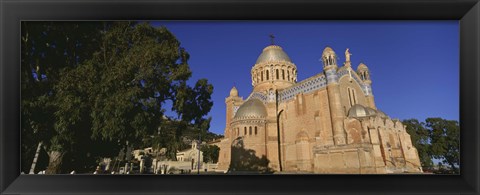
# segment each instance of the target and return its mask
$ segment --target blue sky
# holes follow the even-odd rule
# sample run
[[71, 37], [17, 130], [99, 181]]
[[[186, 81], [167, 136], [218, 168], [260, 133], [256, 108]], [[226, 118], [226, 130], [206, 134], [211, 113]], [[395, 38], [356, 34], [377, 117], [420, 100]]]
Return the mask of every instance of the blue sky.
[[323, 71], [320, 59], [323, 49], [327, 46], [332, 47], [338, 55], [340, 64], [345, 61], [344, 50], [350, 47], [352, 65], [355, 70], [361, 61], [368, 66], [371, 72], [372, 87], [377, 107], [393, 118], [404, 119], [415, 118], [423, 121], [429, 117], [439, 117], [451, 120], [459, 120], [459, 21], [377, 21], [373, 22], [361, 21], [215, 21], [159, 21], [150, 23], [154, 26], [165, 26], [174, 34], [191, 56], [189, 62], [193, 74], [189, 84], [193, 85], [195, 81], [201, 78], [207, 78], [214, 87], [212, 98], [214, 104], [209, 115], [212, 119], [210, 131], [223, 134], [225, 126], [225, 100], [232, 86], [236, 85], [240, 96], [247, 98], [252, 89], [250, 71], [262, 49], [270, 44], [269, 34], [275, 34], [275, 44], [281, 46], [298, 68], [298, 82]]

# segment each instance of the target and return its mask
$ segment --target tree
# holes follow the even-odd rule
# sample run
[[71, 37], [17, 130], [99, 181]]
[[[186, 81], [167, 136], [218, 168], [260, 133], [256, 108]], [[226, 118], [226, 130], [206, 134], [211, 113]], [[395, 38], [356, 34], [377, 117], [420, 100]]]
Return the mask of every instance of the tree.
[[420, 122], [416, 119], [412, 119], [404, 120], [402, 123], [406, 125], [407, 131], [411, 137], [413, 145], [417, 148], [421, 162], [423, 167], [429, 167], [433, 166], [433, 159], [441, 160], [445, 164], [449, 165], [451, 170], [455, 173], [459, 173], [459, 164], [460, 162], [459, 155], [460, 130], [458, 121], [451, 120], [447, 120], [440, 118], [427, 118], [424, 122]]
[[460, 153], [460, 130], [458, 122], [459, 121], [447, 120], [439, 118], [426, 118], [426, 126], [431, 128], [430, 136], [431, 140], [431, 152], [433, 157], [442, 160], [442, 162], [448, 164], [454, 173], [459, 173], [459, 165], [460, 161], [459, 157]]
[[231, 161], [228, 172], [234, 173], [239, 172], [247, 171], [245, 172], [268, 173], [273, 173], [273, 170], [269, 166], [270, 161], [263, 155], [259, 158], [256, 154], [255, 150], [250, 149], [246, 149], [244, 145], [244, 141], [242, 137], [240, 137], [232, 141], [231, 152]]
[[424, 122], [420, 122], [416, 119], [406, 119], [408, 120], [403, 120], [403, 124], [406, 126], [406, 130], [407, 132], [411, 137], [412, 143], [417, 150], [419, 155], [420, 161], [423, 167], [432, 167], [433, 165], [432, 159], [432, 155], [430, 151], [430, 130], [425, 127], [425, 123]]
[[[121, 143], [130, 142], [135, 147], [141, 146], [148, 137], [159, 134], [158, 129], [162, 128], [160, 135], [165, 136], [162, 145], [169, 146], [169, 153], [176, 152], [182, 130], [188, 127], [191, 121], [204, 122], [203, 116], [207, 114], [211, 107], [212, 103], [210, 98], [213, 88], [206, 79], [200, 79], [192, 90], [185, 82], [190, 78], [191, 72], [187, 63], [188, 55], [185, 49], [181, 48], [178, 39], [164, 27], [154, 28], [147, 23], [119, 22], [104, 23], [99, 50], [94, 53], [91, 58], [75, 68], [64, 70], [62, 80], [53, 88], [57, 91], [55, 103], [57, 109], [55, 113], [56, 120], [55, 129], [60, 137], [57, 151], [63, 152], [67, 141], [79, 135], [88, 135], [94, 141]], [[167, 120], [164, 116], [166, 101], [179, 102], [189, 111], [176, 109], [182, 120]], [[119, 148], [110, 148], [113, 154], [118, 153]], [[185, 98], [184, 93], [189, 95]]]
[[28, 172], [34, 155], [34, 151], [38, 143], [41, 143], [48, 153], [51, 161], [53, 161], [56, 140], [58, 140], [54, 128], [54, 115], [55, 109], [54, 100], [55, 92], [52, 87], [60, 80], [62, 70], [67, 68], [76, 66], [85, 60], [90, 58], [94, 51], [98, 48], [96, 44], [100, 36], [100, 23], [84, 22], [43, 22], [29, 21], [27, 22], [22, 22], [21, 47], [21, 89], [22, 97], [21, 101], [22, 151], [22, 171]]
[[202, 153], [203, 151], [203, 161], [207, 163], [217, 163], [219, 155], [220, 148], [218, 146], [214, 145], [203, 145], [201, 148]]
[[[187, 63], [189, 55], [172, 33], [164, 27], [154, 28], [147, 23], [125, 22], [22, 22], [22, 154], [29, 158], [22, 158], [22, 170], [27, 171], [38, 142], [42, 142], [50, 157], [47, 173], [58, 173], [73, 169], [77, 171], [82, 170], [90, 170], [93, 163], [101, 157], [116, 155], [126, 142], [134, 146], [142, 146], [151, 135], [164, 135], [162, 145], [172, 147], [170, 151], [174, 154], [178, 148], [182, 147], [180, 140], [184, 130], [194, 127], [208, 129], [210, 119], [204, 118], [212, 106], [211, 97], [213, 86], [205, 79], [199, 80], [193, 88], [185, 84], [192, 75]], [[179, 120], [170, 120], [165, 117], [166, 101], [170, 101], [189, 109], [173, 109], [181, 116]], [[67, 165], [63, 164], [64, 157], [68, 157]], [[159, 127], [164, 129], [158, 132]]]

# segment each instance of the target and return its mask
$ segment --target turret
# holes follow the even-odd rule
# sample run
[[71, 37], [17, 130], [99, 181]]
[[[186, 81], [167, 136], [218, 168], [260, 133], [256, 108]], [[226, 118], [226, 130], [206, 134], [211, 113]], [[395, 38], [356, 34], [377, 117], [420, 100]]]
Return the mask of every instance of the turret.
[[371, 86], [372, 82], [370, 77], [370, 73], [368, 68], [364, 63], [360, 63], [358, 67], [357, 68], [357, 73], [364, 84], [364, 88], [366, 93], [365, 96], [366, 96], [369, 107], [376, 109], [376, 108], [375, 104]]
[[236, 87], [232, 87], [232, 89], [230, 91], [230, 97], [238, 97], [238, 89], [237, 91]]
[[342, 110], [341, 104], [340, 91], [338, 82], [337, 69], [338, 68], [336, 59], [336, 55], [332, 48], [326, 47], [323, 52], [322, 55], [323, 68], [327, 79], [327, 92], [329, 101], [329, 105], [331, 113], [331, 121], [333, 133], [333, 140], [336, 145], [342, 145], [346, 144], [346, 136], [345, 131], [343, 127], [343, 121], [345, 117], [345, 113]]
[[357, 74], [360, 76], [361, 80], [369, 84], [371, 84], [370, 75], [368, 67], [363, 63], [360, 63], [357, 69]]
[[225, 100], [226, 108], [226, 127], [224, 133], [225, 137], [229, 137], [231, 133], [230, 126], [230, 124], [237, 110], [243, 103], [243, 98], [238, 96], [238, 91], [235, 86], [231, 88], [229, 95]]
[[332, 48], [328, 47], [326, 47], [323, 52], [322, 55], [322, 60], [324, 69], [325, 68], [331, 66], [337, 66], [337, 62], [336, 60], [337, 58], [335, 53]]

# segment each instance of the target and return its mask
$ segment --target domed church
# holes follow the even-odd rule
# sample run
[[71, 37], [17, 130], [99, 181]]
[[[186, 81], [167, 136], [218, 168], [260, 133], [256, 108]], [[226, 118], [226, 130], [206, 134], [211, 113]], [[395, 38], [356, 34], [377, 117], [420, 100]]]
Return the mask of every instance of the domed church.
[[226, 127], [224, 132], [225, 138], [221, 140], [218, 169], [222, 171], [243, 171], [233, 165], [244, 164], [245, 170], [254, 166], [252, 158], [238, 157], [236, 146], [241, 148], [260, 162], [267, 162], [268, 170], [297, 173], [336, 173], [359, 174], [410, 173], [418, 173], [422, 171], [418, 154], [405, 127], [399, 120], [393, 119], [376, 107], [371, 86], [372, 84], [368, 67], [362, 63], [354, 70], [351, 65], [349, 49], [345, 51], [345, 62], [340, 66], [333, 48], [326, 47], [322, 53], [323, 71], [302, 81], [297, 81], [297, 66], [280, 46], [272, 44], [264, 48], [251, 70], [252, 91], [247, 98], [240, 97], [237, 89], [233, 87], [225, 100], [226, 108]]

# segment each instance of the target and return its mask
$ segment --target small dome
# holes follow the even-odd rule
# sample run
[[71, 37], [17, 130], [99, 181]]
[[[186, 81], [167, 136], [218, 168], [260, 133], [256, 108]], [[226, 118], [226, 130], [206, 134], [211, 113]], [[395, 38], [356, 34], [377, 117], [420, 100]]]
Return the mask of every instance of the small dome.
[[358, 67], [357, 66], [357, 70], [368, 70], [368, 68], [364, 63], [360, 63]]
[[267, 116], [267, 111], [262, 101], [258, 99], [254, 98], [251, 98], [251, 99], [245, 102], [240, 106], [235, 115], [234, 119], [249, 118], [263, 118]]
[[274, 45], [270, 45], [263, 49], [263, 51], [258, 58], [256, 62], [256, 64], [272, 61], [282, 61], [291, 62], [290, 58], [289, 57], [283, 50], [280, 46]]
[[357, 104], [353, 105], [349, 110], [348, 113], [348, 117], [356, 117], [354, 118], [360, 117], [364, 117], [368, 116], [367, 109], [366, 111], [365, 107], [359, 104]]
[[366, 113], [367, 111], [367, 116], [373, 116], [377, 114], [377, 111], [372, 108], [368, 107], [365, 107]]
[[328, 47], [326, 47], [323, 51], [322, 56], [329, 56], [333, 54], [334, 56], [335, 54], [335, 53], [332, 48]]
[[236, 87], [233, 87], [230, 91], [230, 96], [233, 97], [237, 97], [238, 95], [238, 89], [237, 91]]
[[359, 104], [355, 104], [349, 109], [348, 113], [348, 117], [360, 118], [363, 117], [379, 116], [382, 118], [388, 118], [388, 116], [386, 114], [379, 110], [375, 110], [375, 109], [369, 107], [365, 107]]

